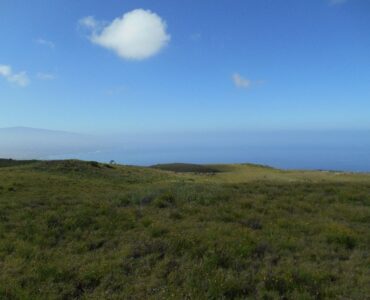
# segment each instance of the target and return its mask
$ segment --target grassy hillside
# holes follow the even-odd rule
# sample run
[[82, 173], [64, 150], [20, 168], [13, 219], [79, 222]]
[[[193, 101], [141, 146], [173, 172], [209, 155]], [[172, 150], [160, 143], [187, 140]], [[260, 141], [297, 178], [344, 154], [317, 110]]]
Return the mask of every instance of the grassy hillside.
[[152, 168], [133, 167], [76, 161], [51, 161], [2, 165], [0, 171], [0, 299], [370, 299], [370, 175], [329, 172], [283, 171], [255, 165], [221, 165], [203, 166], [217, 172], [176, 172]]
[[0, 159], [0, 168], [3, 167], [8, 167], [24, 165], [34, 163], [38, 162], [35, 160], [23, 160], [19, 161], [10, 159]]
[[157, 169], [162, 170], [183, 173], [189, 172], [190, 173], [216, 173], [220, 171], [216, 168], [213, 168], [209, 166], [203, 165], [194, 164], [178, 163], [174, 163], [170, 164], [158, 164], [151, 167]]

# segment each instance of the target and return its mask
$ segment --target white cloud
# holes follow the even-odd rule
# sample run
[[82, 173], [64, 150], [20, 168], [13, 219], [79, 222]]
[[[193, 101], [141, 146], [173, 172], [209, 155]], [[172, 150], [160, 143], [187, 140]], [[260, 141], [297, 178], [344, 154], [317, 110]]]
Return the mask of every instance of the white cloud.
[[26, 72], [21, 72], [16, 74], [12, 74], [8, 79], [9, 81], [18, 85], [22, 87], [24, 87], [28, 85], [30, 81], [28, 77]]
[[97, 21], [92, 17], [88, 17], [81, 19], [79, 23], [92, 31], [90, 38], [91, 42], [114, 51], [121, 57], [125, 59], [140, 60], [148, 58], [158, 53], [170, 41], [170, 36], [166, 31], [166, 23], [156, 14], [148, 10], [137, 9], [123, 15], [121, 18], [117, 18], [103, 28], [100, 28], [102, 23]]
[[82, 26], [87, 28], [93, 30], [97, 29], [98, 25], [98, 21], [92, 16], [88, 16], [79, 20], [79, 24]]
[[252, 84], [252, 81], [248, 79], [243, 77], [239, 74], [238, 73], [234, 73], [232, 76], [233, 81], [236, 87], [241, 88], [250, 88]]
[[51, 41], [40, 38], [36, 40], [36, 43], [41, 44], [39, 45], [45, 46], [51, 48], [55, 48], [55, 44]]
[[24, 71], [17, 73], [13, 73], [12, 69], [10, 66], [6, 65], [0, 65], [0, 76], [5, 78], [7, 81], [15, 84], [21, 87], [23, 87], [27, 86], [30, 82], [26, 72]]
[[6, 77], [10, 75], [12, 73], [11, 68], [10, 66], [4, 65], [0, 65], [0, 76]]
[[238, 88], [247, 89], [264, 84], [266, 82], [263, 80], [252, 80], [244, 77], [238, 73], [234, 73], [232, 76], [232, 78], [234, 85]]
[[336, 5], [343, 4], [347, 2], [347, 0], [329, 0], [330, 4], [332, 5]]
[[43, 73], [39, 72], [38, 74], [37, 72], [37, 78], [41, 80], [51, 80], [55, 79], [55, 75], [53, 74], [47, 73]]

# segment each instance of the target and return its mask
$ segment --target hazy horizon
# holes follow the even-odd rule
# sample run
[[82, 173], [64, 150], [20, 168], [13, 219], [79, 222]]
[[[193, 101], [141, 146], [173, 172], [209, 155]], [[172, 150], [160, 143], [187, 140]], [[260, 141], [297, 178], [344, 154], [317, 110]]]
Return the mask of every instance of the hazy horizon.
[[124, 133], [107, 136], [101, 135], [84, 134], [21, 127], [0, 129], [0, 157], [18, 159], [71, 159], [94, 160], [108, 163], [111, 159], [121, 164], [150, 165], [161, 163], [181, 162], [188, 163], [257, 163], [285, 169], [315, 169], [363, 172], [370, 172], [370, 161], [368, 157], [370, 150], [369, 130], [292, 130], [226, 131], [222, 132], [216, 131], [191, 132], [175, 133], [171, 132], [134, 134]]
[[370, 109], [370, 2], [365, 0], [259, 1], [205, 1], [137, 0], [119, 1], [114, 0], [48, 1], [3, 0], [0, 5], [0, 32], [2, 39], [0, 51], [0, 128], [12, 128], [0, 138], [0, 155], [18, 158], [77, 158], [145, 165], [163, 162], [255, 162], [284, 168], [329, 169], [369, 171]]

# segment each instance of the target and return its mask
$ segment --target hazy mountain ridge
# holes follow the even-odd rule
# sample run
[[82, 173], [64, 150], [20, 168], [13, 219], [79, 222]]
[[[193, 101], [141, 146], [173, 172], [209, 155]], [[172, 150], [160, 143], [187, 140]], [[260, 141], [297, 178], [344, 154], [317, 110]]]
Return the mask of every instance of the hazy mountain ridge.
[[99, 146], [96, 140], [93, 136], [71, 132], [24, 127], [11, 127], [7, 128], [0, 128], [0, 157], [9, 158], [33, 158], [39, 158], [51, 155], [58, 155], [68, 153], [76, 153], [97, 150]]

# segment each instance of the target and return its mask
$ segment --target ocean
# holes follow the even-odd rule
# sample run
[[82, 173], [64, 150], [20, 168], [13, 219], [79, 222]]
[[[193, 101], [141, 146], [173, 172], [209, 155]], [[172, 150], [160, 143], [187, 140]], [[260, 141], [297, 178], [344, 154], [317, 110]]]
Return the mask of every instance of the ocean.
[[104, 162], [114, 161], [121, 164], [146, 166], [161, 163], [181, 162], [186, 163], [253, 163], [267, 165], [278, 168], [285, 169], [328, 170], [359, 172], [370, 172], [370, 131], [345, 131], [309, 132], [285, 131], [281, 132], [223, 133], [181, 134], [136, 136], [117, 138], [116, 144], [106, 148], [94, 151], [48, 156], [47, 159], [62, 159], [71, 158]]

